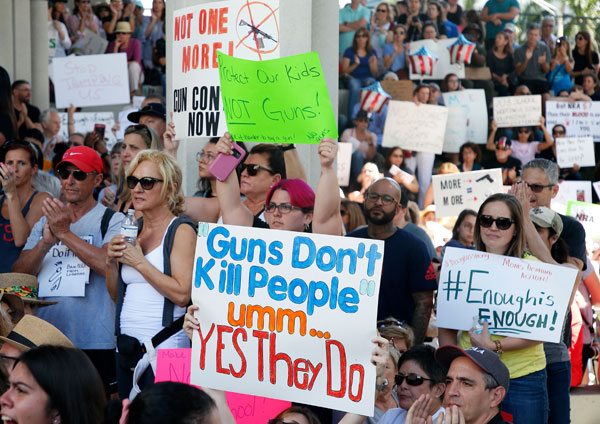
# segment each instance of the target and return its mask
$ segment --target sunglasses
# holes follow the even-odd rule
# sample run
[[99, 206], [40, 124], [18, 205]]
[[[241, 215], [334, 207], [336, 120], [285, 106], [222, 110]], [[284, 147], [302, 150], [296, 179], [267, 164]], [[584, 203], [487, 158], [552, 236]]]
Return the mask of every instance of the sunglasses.
[[90, 174], [94, 173], [94, 171], [90, 172], [84, 172], [80, 170], [71, 170], [64, 168], [57, 170], [57, 172], [59, 176], [62, 180], [67, 180], [71, 174], [72, 174], [75, 180], [80, 182], [85, 180], [86, 179], [88, 174]]
[[555, 130], [554, 132], [553, 130], [553, 135], [563, 135], [567, 132], [563, 130]]
[[517, 131], [520, 133], [529, 133], [530, 131], [531, 130], [526, 128], [522, 128]]
[[578, 41], [585, 40], [585, 38], [581, 36], [577, 36], [579, 37], [576, 37], [577, 42]]
[[484, 228], [490, 228], [494, 222], [496, 225], [497, 230], [508, 230], [515, 221], [509, 218], [504, 217], [494, 218], [489, 215], [480, 215], [480, 225]]
[[520, 181], [523, 183], [527, 185], [532, 192], [536, 193], [540, 193], [542, 192], [544, 188], [550, 188], [554, 186], [554, 184], [543, 185], [539, 184], [531, 184], [527, 182], [523, 181]]
[[368, 35], [366, 34], [360, 34], [355, 37], [357, 38], [368, 38]]
[[398, 320], [394, 320], [392, 321], [388, 320], [378, 322], [377, 324], [377, 328], [384, 328], [394, 326], [398, 327], [402, 329], [407, 329], [406, 323]]
[[426, 380], [430, 381], [432, 380], [412, 373], [411, 374], [405, 375], [399, 374], [395, 375], [395, 382], [397, 386], [401, 385], [405, 380], [408, 385], [413, 386], [419, 386], [423, 384]]
[[151, 177], [144, 177], [139, 179], [133, 176], [128, 176], [126, 180], [129, 189], [134, 189], [137, 185], [139, 183], [142, 189], [146, 191], [152, 190], [156, 182], [164, 182], [164, 180]]
[[377, 202], [380, 198], [384, 206], [388, 206], [394, 203], [398, 203], [397, 199], [396, 201], [392, 196], [385, 194], [387, 195], [381, 195], [377, 193], [369, 192], [366, 197], [367, 200], [373, 203]]
[[280, 214], [287, 214], [291, 213], [292, 210], [298, 210], [303, 211], [303, 208], [297, 207], [290, 204], [284, 203], [280, 204], [270, 203], [266, 205], [265, 206], [265, 212], [268, 213], [273, 213], [277, 210], [278, 210]]
[[255, 176], [257, 175], [259, 170], [264, 170], [268, 172], [272, 175], [276, 175], [274, 171], [268, 168], [261, 166], [257, 164], [246, 164], [248, 163], [241, 165], [241, 172], [246, 171], [249, 176]]
[[378, 9], [375, 11], [380, 12], [384, 12], [384, 13], [388, 11], [385, 9]]

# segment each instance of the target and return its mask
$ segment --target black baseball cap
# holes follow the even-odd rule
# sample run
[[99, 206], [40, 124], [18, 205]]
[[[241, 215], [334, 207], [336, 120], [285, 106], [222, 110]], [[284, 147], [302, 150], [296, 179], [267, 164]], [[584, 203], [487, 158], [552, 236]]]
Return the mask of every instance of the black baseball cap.
[[139, 111], [133, 112], [128, 114], [127, 119], [131, 122], [138, 123], [141, 116], [145, 115], [154, 116], [162, 119], [166, 121], [166, 110], [165, 106], [161, 103], [149, 103]]
[[508, 393], [509, 385], [510, 375], [506, 365], [500, 359], [499, 355], [488, 349], [481, 347], [471, 347], [465, 350], [453, 345], [446, 345], [437, 349], [435, 353], [435, 359], [444, 369], [448, 370], [452, 362], [459, 357], [467, 357], [476, 365], [486, 373], [494, 377], [497, 383], [504, 388]]

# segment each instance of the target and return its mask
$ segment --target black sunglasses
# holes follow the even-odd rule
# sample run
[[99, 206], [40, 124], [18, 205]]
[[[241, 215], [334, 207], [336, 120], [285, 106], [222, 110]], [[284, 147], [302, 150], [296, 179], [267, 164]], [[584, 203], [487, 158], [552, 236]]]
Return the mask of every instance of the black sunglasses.
[[554, 133], [552, 134], [557, 135], [563, 135], [567, 132], [563, 130], [556, 130], [552, 132]]
[[406, 323], [398, 320], [392, 320], [386, 319], [388, 320], [379, 321], [377, 324], [377, 328], [384, 328], [392, 326], [394, 326], [398, 327], [402, 329], [407, 329], [407, 327]]
[[89, 172], [84, 172], [80, 170], [71, 170], [64, 168], [60, 168], [62, 169], [57, 170], [57, 172], [59, 176], [62, 180], [67, 180], [72, 173], [74, 178], [77, 181], [84, 181], [87, 177], [87, 175], [95, 173], [93, 172], [95, 171]]
[[244, 163], [246, 164], [241, 165], [241, 171], [242, 173], [245, 169], [249, 176], [256, 176], [259, 170], [264, 170], [268, 172], [272, 175], [276, 174], [275, 173], [274, 171], [268, 168], [261, 166], [257, 164], [250, 164]]
[[395, 375], [395, 382], [397, 386], [401, 385], [406, 379], [406, 383], [411, 386], [419, 386], [423, 384], [426, 380], [430, 381], [432, 380], [412, 373], [411, 374], [405, 375], [399, 374]]
[[495, 221], [497, 229], [502, 230], [508, 230], [515, 221], [512, 219], [504, 217], [494, 218], [489, 215], [480, 215], [480, 225], [485, 228], [490, 228]]
[[126, 180], [129, 189], [134, 189], [139, 182], [142, 189], [147, 191], [152, 189], [156, 182], [164, 182], [163, 180], [151, 177], [144, 177], [139, 179], [133, 176], [128, 176]]
[[540, 193], [542, 192], [544, 188], [550, 188], [554, 186], [554, 184], [540, 185], [542, 184], [531, 184], [527, 182], [523, 181], [522, 182], [527, 185], [532, 192], [536, 193]]
[[530, 131], [530, 129], [526, 128], [520, 128], [518, 132], [521, 133], [529, 133]]

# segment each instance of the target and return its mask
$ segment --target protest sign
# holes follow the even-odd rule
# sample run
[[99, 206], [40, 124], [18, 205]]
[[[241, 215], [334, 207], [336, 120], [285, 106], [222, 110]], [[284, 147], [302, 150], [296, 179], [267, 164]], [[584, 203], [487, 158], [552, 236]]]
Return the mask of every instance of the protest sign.
[[487, 320], [490, 334], [510, 336], [531, 340], [554, 342], [560, 342], [564, 321], [570, 305], [570, 300], [576, 289], [577, 269], [549, 264], [539, 261], [510, 257], [470, 250], [449, 247], [445, 251], [441, 270], [437, 301], [437, 327], [466, 331], [472, 328], [475, 320]]
[[448, 107], [448, 116], [444, 140], [443, 151], [449, 153], [459, 153], [460, 147], [463, 144], [467, 141], [467, 116], [466, 109], [459, 107]]
[[410, 46], [409, 55], [418, 52], [422, 47], [426, 47], [432, 55], [433, 54], [439, 59], [433, 62], [433, 71], [432, 75], [422, 75], [412, 72], [412, 67], [409, 67], [411, 80], [443, 80], [448, 73], [454, 73], [461, 79], [465, 77], [465, 67], [461, 64], [450, 64], [450, 51], [448, 47], [455, 42], [456, 42], [457, 38], [450, 38], [452, 39], [428, 40], [410, 41]]
[[429, 152], [438, 154], [442, 153], [448, 114], [448, 109], [440, 106], [424, 104], [417, 105], [413, 102], [390, 101], [388, 105], [388, 111], [384, 129], [382, 147], [392, 147], [399, 146], [407, 150], [413, 150], [419, 152]]
[[[227, 392], [226, 394], [227, 402], [237, 424], [253, 424], [259, 422], [266, 422], [274, 417], [283, 410], [291, 406], [291, 403], [283, 401], [242, 394]], [[166, 381], [172, 381], [186, 384], [190, 384], [191, 355], [191, 349], [157, 349], [157, 355], [155, 383]]]
[[115, 53], [107, 54], [80, 56], [71, 56], [53, 59], [52, 63], [53, 69], [53, 79], [56, 101], [56, 108], [68, 108], [71, 104], [77, 107], [129, 104], [130, 96], [126, 53]]
[[[90, 268], [85, 264], [62, 242], [58, 242], [52, 246], [43, 258], [38, 276], [40, 297], [81, 297], [85, 296], [85, 286], [89, 281]], [[92, 236], [81, 237], [88, 243], [92, 244]]]
[[337, 127], [317, 51], [309, 53], [265, 61], [253, 61], [234, 58], [218, 52], [221, 92], [228, 130], [234, 140], [238, 141], [318, 144], [323, 137], [338, 138]]
[[[111, 130], [115, 124], [115, 121], [113, 112], [77, 112], [73, 114], [74, 127], [74, 131], [85, 136], [89, 132], [93, 131], [95, 124], [101, 124], [105, 125], [105, 137], [107, 140], [107, 148], [110, 150], [117, 140], [115, 136]], [[60, 136], [62, 140], [67, 141], [69, 137], [68, 132], [68, 114], [63, 112], [58, 112], [61, 119], [61, 127], [58, 135]]]
[[349, 185], [350, 171], [352, 151], [352, 143], [338, 143], [337, 164], [337, 169], [338, 185], [344, 187]]
[[586, 237], [596, 238], [600, 238], [600, 205], [585, 202], [575, 201], [569, 201], [567, 207], [566, 215], [573, 217], [582, 224], [586, 232]]
[[558, 124], [564, 125], [568, 137], [585, 137], [592, 136], [595, 142], [600, 142], [600, 102], [596, 101], [592, 102], [576, 101], [578, 102], [554, 101], [546, 101], [546, 125], [549, 130]]
[[412, 82], [408, 80], [401, 80], [397, 81], [391, 80], [381, 81], [381, 85], [384, 91], [390, 95], [392, 100], [407, 101], [412, 101], [413, 97], [413, 89]]
[[220, 91], [217, 52], [222, 51], [234, 57], [261, 61], [280, 57], [279, 0], [266, 0], [259, 2], [249, 2], [245, 0], [228, 0], [200, 4], [176, 10], [173, 14], [174, 37], [171, 55], [167, 61], [170, 65], [169, 71], [173, 77], [172, 91], [167, 95], [172, 96], [173, 120], [179, 135], [185, 138], [208, 136], [221, 136], [227, 129]]
[[453, 92], [443, 93], [444, 104], [448, 107], [458, 106], [465, 109], [467, 118], [467, 131], [466, 140], [479, 144], [484, 144], [487, 142], [488, 120], [487, 107], [484, 89], [469, 89]]
[[493, 103], [494, 119], [499, 128], [523, 126], [535, 126], [540, 124], [540, 118], [542, 115], [542, 99], [541, 95], [529, 95], [527, 96], [515, 96], [493, 97]]
[[557, 163], [561, 168], [572, 168], [575, 163], [581, 167], [596, 165], [593, 138], [591, 137], [559, 137], [555, 139]]
[[591, 181], [562, 181], [558, 183], [559, 189], [557, 194], [551, 201], [551, 208], [557, 212], [562, 214], [566, 214], [567, 205], [569, 201], [573, 201], [592, 202], [592, 196]]
[[192, 292], [192, 302], [200, 307], [196, 314], [201, 328], [193, 334], [191, 383], [217, 389], [235, 388], [238, 392], [304, 403], [371, 416], [373, 412], [375, 369], [370, 363], [372, 344], [368, 341], [374, 336], [383, 253], [383, 241], [338, 237], [325, 235], [200, 223], [197, 243]]
[[477, 211], [484, 200], [493, 194], [503, 192], [503, 187], [502, 170], [498, 168], [494, 169], [466, 172], [456, 174], [432, 175], [432, 182], [434, 197], [434, 201], [436, 208], [436, 218], [451, 216], [458, 216], [463, 209], [472, 209]]

